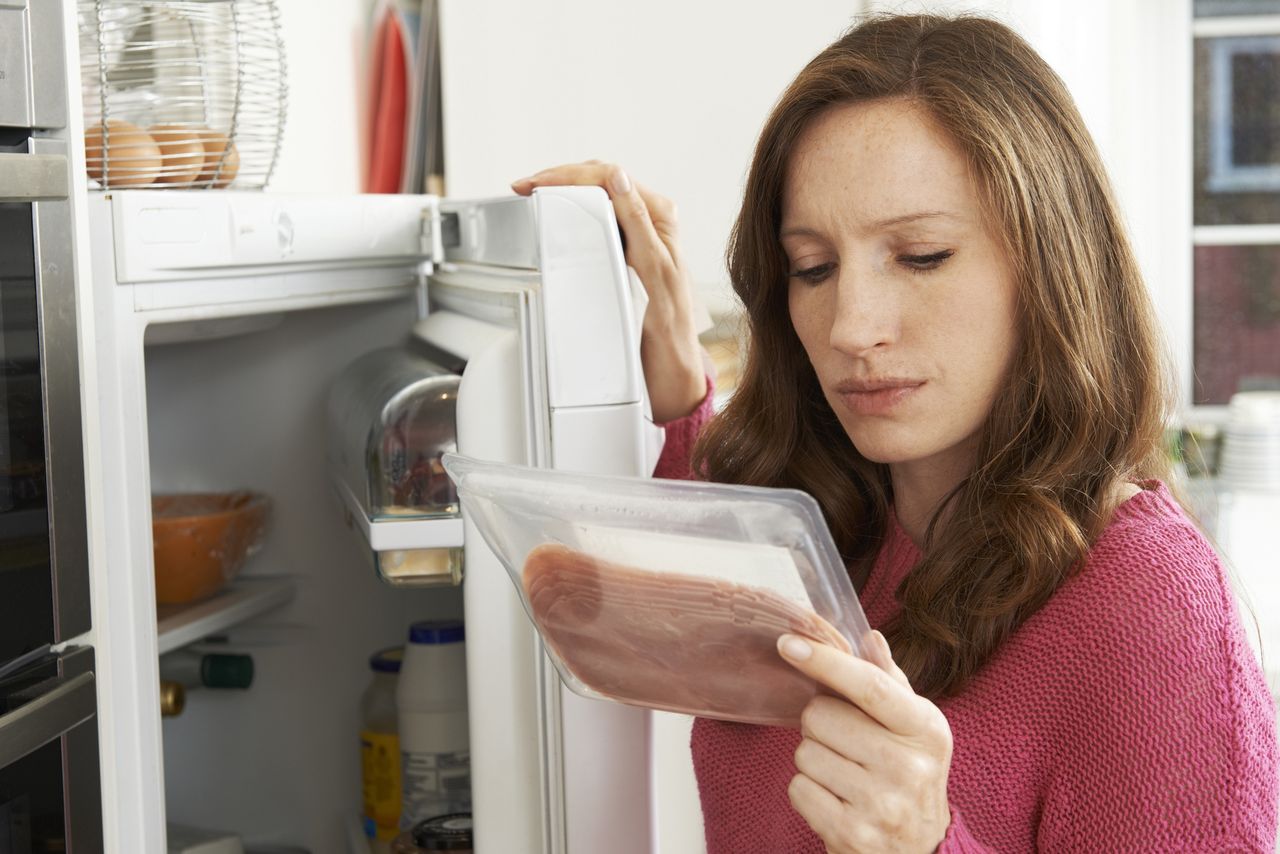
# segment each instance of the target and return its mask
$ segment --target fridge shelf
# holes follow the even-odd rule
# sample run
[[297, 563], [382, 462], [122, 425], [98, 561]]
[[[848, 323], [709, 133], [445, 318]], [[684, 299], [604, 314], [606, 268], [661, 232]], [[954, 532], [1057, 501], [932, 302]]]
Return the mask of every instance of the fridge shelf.
[[158, 654], [164, 654], [255, 617], [291, 600], [294, 594], [294, 583], [284, 578], [241, 579], [210, 599], [186, 605], [158, 605]]
[[375, 552], [402, 550], [416, 550], [461, 548], [464, 543], [464, 524], [461, 516], [441, 516], [424, 518], [409, 515], [403, 518], [370, 517], [362, 503], [341, 480], [334, 479], [334, 487], [344, 505], [349, 521], [355, 525]]

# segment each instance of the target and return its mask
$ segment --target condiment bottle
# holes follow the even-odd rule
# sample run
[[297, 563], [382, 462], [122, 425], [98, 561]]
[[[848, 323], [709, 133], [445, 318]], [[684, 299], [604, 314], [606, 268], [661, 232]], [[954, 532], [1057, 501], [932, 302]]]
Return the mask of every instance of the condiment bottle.
[[403, 655], [401, 646], [375, 652], [368, 660], [373, 676], [361, 699], [361, 739], [363, 802], [363, 812], [368, 832], [378, 850], [388, 851], [390, 842], [398, 833], [401, 808], [401, 762], [396, 701], [396, 691]]

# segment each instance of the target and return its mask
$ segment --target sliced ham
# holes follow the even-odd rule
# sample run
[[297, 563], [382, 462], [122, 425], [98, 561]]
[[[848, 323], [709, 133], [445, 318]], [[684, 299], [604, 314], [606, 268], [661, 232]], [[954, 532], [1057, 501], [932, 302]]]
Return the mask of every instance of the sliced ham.
[[687, 574], [649, 571], [601, 560], [559, 544], [543, 544], [530, 551], [523, 569], [523, 584], [534, 619], [545, 642], [575, 677], [594, 692], [627, 704], [728, 720], [798, 727], [801, 710], [820, 688], [781, 659], [776, 650], [777, 637], [790, 631], [849, 652], [849, 643], [831, 624], [813, 612], [767, 589]]

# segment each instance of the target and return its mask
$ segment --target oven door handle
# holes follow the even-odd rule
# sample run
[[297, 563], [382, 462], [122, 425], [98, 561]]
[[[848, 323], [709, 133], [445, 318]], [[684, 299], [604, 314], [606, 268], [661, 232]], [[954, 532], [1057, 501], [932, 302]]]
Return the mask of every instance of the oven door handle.
[[95, 715], [96, 707], [96, 692], [93, 672], [86, 672], [68, 677], [56, 677], [48, 681], [57, 686], [34, 700], [7, 714], [0, 716], [0, 769], [8, 765], [59, 737]]
[[0, 153], [0, 202], [29, 202], [68, 199], [68, 168], [66, 155], [49, 154]]

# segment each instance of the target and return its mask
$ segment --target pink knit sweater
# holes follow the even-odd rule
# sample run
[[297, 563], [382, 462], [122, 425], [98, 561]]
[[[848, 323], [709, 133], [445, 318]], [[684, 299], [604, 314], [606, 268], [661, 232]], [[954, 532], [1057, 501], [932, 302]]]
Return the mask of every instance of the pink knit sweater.
[[[962, 693], [939, 703], [953, 732], [954, 750], [948, 785], [952, 821], [939, 852], [1103, 851], [1256, 852], [1276, 850], [1278, 765], [1275, 707], [1246, 638], [1218, 557], [1161, 484], [1153, 480], [1117, 510], [1079, 574], [1073, 577], [995, 653]], [[704, 817], [708, 854], [825, 852], [823, 843], [791, 807], [785, 790], [796, 772], [792, 755], [800, 740], [796, 730], [696, 719], [691, 744]], [[919, 550], [894, 521], [860, 598], [871, 626], [880, 627], [896, 612], [896, 587], [920, 558]], [[655, 476], [689, 478], [689, 450], [710, 411], [710, 395], [695, 414], [667, 425], [667, 442]]]

